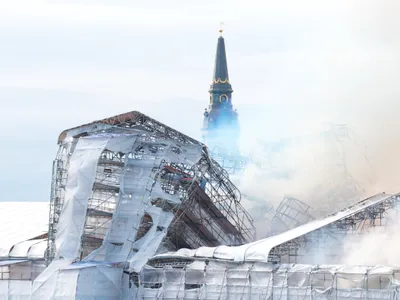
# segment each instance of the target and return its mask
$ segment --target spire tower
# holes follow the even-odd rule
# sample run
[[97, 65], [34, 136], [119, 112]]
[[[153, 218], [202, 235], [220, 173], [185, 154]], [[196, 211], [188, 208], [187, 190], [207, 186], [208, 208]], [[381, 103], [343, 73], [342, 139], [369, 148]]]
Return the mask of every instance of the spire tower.
[[205, 143], [212, 152], [216, 150], [231, 154], [238, 154], [238, 141], [239, 133], [238, 118], [236, 110], [233, 109], [232, 100], [232, 94], [233, 90], [229, 78], [227, 61], [224, 37], [222, 35], [223, 31], [220, 27], [220, 36], [218, 37], [213, 76], [209, 91], [210, 97], [208, 110], [207, 107], [204, 113], [203, 138]]

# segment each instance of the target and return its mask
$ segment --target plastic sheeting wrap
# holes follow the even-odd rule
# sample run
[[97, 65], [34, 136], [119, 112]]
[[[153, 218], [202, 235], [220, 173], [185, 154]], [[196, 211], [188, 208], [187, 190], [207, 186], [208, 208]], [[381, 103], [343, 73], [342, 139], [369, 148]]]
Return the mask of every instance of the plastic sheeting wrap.
[[[241, 264], [210, 260], [212, 261], [195, 261], [181, 268], [169, 266], [155, 268], [147, 266], [140, 272], [139, 285], [136, 299], [249, 299], [253, 300], [266, 299], [400, 299], [400, 288], [395, 279], [399, 274], [400, 269], [381, 267], [335, 266], [291, 265], [278, 265], [258, 263], [251, 264], [247, 263]], [[381, 280], [389, 284], [379, 286], [368, 281], [375, 276], [381, 276]]]
[[8, 299], [14, 299], [27, 300], [31, 298], [30, 291], [31, 291], [32, 283], [31, 281], [14, 280], [10, 280], [8, 285]]
[[0, 280], [0, 300], [17, 299], [26, 300], [31, 299], [31, 289], [32, 283], [31, 281], [15, 280]]
[[[57, 288], [58, 274], [61, 269], [68, 266], [69, 262], [65, 260], [55, 260], [37, 277], [33, 283], [32, 290], [32, 299], [37, 300], [41, 299], [48, 300], [52, 299], [56, 288]], [[72, 287], [76, 283], [71, 282]]]
[[54, 261], [33, 283], [29, 280], [0, 280], [0, 300], [4, 299], [26, 299], [39, 300], [62, 299], [120, 299], [122, 286], [122, 268], [118, 267], [114, 267], [103, 263], [79, 264], [68, 265], [68, 262], [64, 260]]
[[[120, 144], [110, 140], [105, 149], [120, 153], [133, 153], [132, 157], [126, 157], [122, 172], [119, 176], [119, 192], [117, 204], [112, 216], [112, 222], [101, 247], [90, 254], [85, 260], [101, 260], [117, 262], [130, 262], [129, 272], [138, 272], [157, 251], [166, 235], [169, 226], [174, 218], [174, 214], [152, 204], [152, 199], [162, 199], [170, 203], [179, 204], [181, 200], [178, 194], [170, 194], [163, 190], [157, 177], [160, 171], [167, 162], [182, 163], [190, 167], [200, 159], [202, 149], [200, 145], [183, 146], [176, 142], [160, 139], [149, 141], [140, 137], [131, 135], [129, 139], [121, 139]], [[139, 229], [145, 215], [151, 217], [151, 226], [143, 236], [138, 238]]]
[[0, 280], [0, 300], [8, 300], [9, 291], [8, 287], [9, 281], [7, 280]]
[[156, 252], [167, 233], [167, 229], [172, 220], [173, 220], [174, 216], [171, 212], [165, 212], [160, 208], [155, 207], [151, 207], [146, 211], [152, 216], [153, 220], [153, 225], [147, 234], [142, 238], [137, 241], [133, 244], [133, 248], [139, 249], [137, 253], [132, 255], [128, 258], [128, 262], [130, 262], [130, 266], [129, 270], [133, 272], [139, 272], [143, 266], [147, 263], [148, 259], [152, 257]]
[[109, 137], [90, 137], [80, 138], [70, 159], [68, 173], [68, 179], [65, 190], [65, 196], [63, 208], [60, 218], [56, 240], [57, 252], [57, 257], [61, 257], [72, 260], [78, 256], [85, 220], [87, 210], [88, 200], [91, 195], [94, 178], [97, 166], [97, 162], [101, 153], [107, 144]]
[[[19, 258], [28, 256], [28, 251], [29, 251], [31, 247], [44, 241], [46, 240], [42, 239], [40, 240], [31, 240], [22, 242], [15, 245], [13, 247], [9, 254], [9, 257]], [[42, 254], [41, 256], [42, 258], [44, 253], [40, 253]]]
[[47, 240], [43, 240], [42, 242], [32, 245], [28, 251], [27, 254], [28, 259], [42, 259], [45, 257], [45, 253], [47, 246]]
[[122, 268], [112, 268], [105, 266], [100, 265], [95, 267], [83, 268], [79, 270], [79, 278], [77, 284], [76, 299], [113, 299], [120, 299], [122, 286]]
[[2, 281], [0, 279], [0, 300], [16, 299], [21, 300], [27, 300], [31, 299], [31, 290], [32, 282], [30, 281], [15, 280], [5, 281], [6, 280]]

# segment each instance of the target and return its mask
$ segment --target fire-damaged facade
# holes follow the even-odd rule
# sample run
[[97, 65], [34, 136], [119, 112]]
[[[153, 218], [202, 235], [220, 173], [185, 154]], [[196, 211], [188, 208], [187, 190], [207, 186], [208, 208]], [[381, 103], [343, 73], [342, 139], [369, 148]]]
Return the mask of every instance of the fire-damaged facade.
[[161, 251], [171, 251], [183, 248], [193, 249], [204, 246], [237, 245], [252, 241], [254, 237], [254, 229], [251, 218], [240, 204], [240, 193], [230, 181], [226, 172], [208, 156], [207, 148], [201, 143], [138, 112], [124, 114], [64, 131], [60, 136], [58, 143], [60, 148], [54, 164], [49, 233], [49, 242], [47, 259], [48, 263], [55, 258], [66, 258], [74, 260], [97, 259], [116, 260], [128, 260], [138, 256], [144, 264], [147, 257]]

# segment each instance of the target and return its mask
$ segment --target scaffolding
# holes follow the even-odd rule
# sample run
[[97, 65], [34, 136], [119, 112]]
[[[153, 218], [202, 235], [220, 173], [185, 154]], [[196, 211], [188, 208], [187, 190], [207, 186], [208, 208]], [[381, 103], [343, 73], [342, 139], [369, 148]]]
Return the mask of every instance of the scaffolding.
[[[15, 260], [4, 260], [0, 261], [0, 287], [1, 285], [1, 281], [6, 281], [8, 280], [13, 281], [17, 280], [24, 281], [32, 281], [38, 277], [39, 275], [45, 268], [43, 261], [37, 261], [19, 260], [13, 259]], [[1, 288], [0, 291], [1, 294]]]
[[[274, 246], [269, 253], [268, 261], [276, 263], [316, 263], [331, 264], [340, 263], [342, 258], [345, 253], [343, 247], [347, 237], [360, 236], [369, 232], [372, 228], [379, 227], [387, 228], [387, 226], [393, 224], [393, 219], [397, 219], [400, 200], [400, 195], [386, 195], [383, 193], [363, 200], [332, 215], [320, 220], [314, 222], [326, 222], [326, 225], [318, 227], [305, 233]], [[332, 217], [344, 215], [333, 222], [327, 221]]]
[[333, 161], [324, 172], [331, 175], [325, 179], [310, 193], [309, 197], [314, 199], [319, 197], [324, 199], [325, 207], [320, 208], [320, 215], [322, 215], [342, 209], [361, 200], [365, 190], [349, 170], [349, 162], [347, 158], [348, 154], [346, 148], [350, 143], [355, 144], [358, 148], [359, 157], [362, 157], [371, 171], [372, 167], [363, 148], [362, 141], [359, 139], [351, 126], [344, 124], [331, 124], [331, 129], [321, 133], [321, 137], [326, 148], [326, 152]]
[[47, 249], [45, 253], [45, 259], [47, 264], [54, 259], [55, 250], [55, 240], [57, 232], [57, 226], [59, 222], [59, 218], [63, 205], [64, 193], [66, 184], [68, 163], [69, 163], [70, 151], [72, 151], [74, 145], [76, 145], [76, 141], [72, 143], [65, 143], [60, 145], [56, 158], [53, 162], [52, 174], [51, 189], [50, 199], [49, 216], [48, 243]]
[[[60, 217], [63, 213], [65, 196], [71, 157], [77, 157], [76, 148], [82, 142], [105, 138], [109, 139], [95, 164], [95, 171], [84, 219], [84, 229], [81, 240], [78, 260], [84, 259], [103, 247], [107, 238], [114, 247], [123, 247], [122, 233], [118, 235], [116, 227], [127, 226], [128, 218], [121, 216], [138, 209], [136, 220], [124, 239], [132, 244], [132, 252], [138, 252], [137, 246], [151, 230], [159, 233], [167, 231], [158, 251], [176, 250], [183, 247], [193, 249], [201, 246], [238, 245], [253, 241], [255, 232], [252, 219], [240, 204], [240, 193], [229, 179], [229, 174], [214, 160], [210, 158], [206, 147], [195, 140], [167, 126], [138, 112], [131, 112], [77, 127], [64, 131], [59, 138], [59, 150], [53, 165], [53, 175], [51, 193], [49, 224], [49, 235], [46, 259], [48, 265], [56, 256], [56, 243]], [[156, 222], [154, 212], [156, 208], [167, 219], [170, 214], [173, 219], [162, 224]], [[199, 149], [198, 157], [194, 153]]]
[[[190, 185], [184, 183], [183, 186], [187, 199], [178, 207], [173, 208], [176, 217], [172, 224], [174, 233], [171, 237], [171, 240], [175, 240], [176, 250], [180, 248], [197, 248], [202, 246], [231, 245], [239, 245], [254, 239], [254, 227], [249, 226], [250, 217], [238, 201], [240, 198], [240, 193], [236, 187], [230, 182], [227, 172], [214, 161], [205, 156], [191, 169], [185, 172], [184, 168], [174, 165], [173, 169], [177, 170], [181, 174], [190, 174], [184, 179], [191, 181], [191, 178], [198, 178]], [[185, 242], [181, 243], [177, 240], [186, 241], [190, 241], [190, 243]]]
[[315, 219], [310, 213], [310, 206], [299, 200], [293, 197], [285, 196], [276, 210], [275, 214], [272, 220], [271, 229], [270, 235], [274, 235], [294, 228], [307, 223], [310, 221]]
[[234, 155], [229, 153], [225, 151], [221, 148], [216, 146], [212, 150], [210, 154], [210, 155], [214, 161], [215, 160], [224, 170], [226, 170], [229, 175], [235, 175], [242, 174], [244, 171], [246, 167], [251, 161], [252, 160], [248, 157], [240, 155]]

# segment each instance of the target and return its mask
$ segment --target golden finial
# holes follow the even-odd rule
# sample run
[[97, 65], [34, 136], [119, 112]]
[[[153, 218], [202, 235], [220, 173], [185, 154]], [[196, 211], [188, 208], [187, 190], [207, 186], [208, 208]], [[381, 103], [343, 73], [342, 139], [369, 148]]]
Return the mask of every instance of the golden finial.
[[223, 29], [224, 28], [222, 28], [224, 24], [224, 22], [220, 22], [220, 27], [219, 32], [222, 37]]

